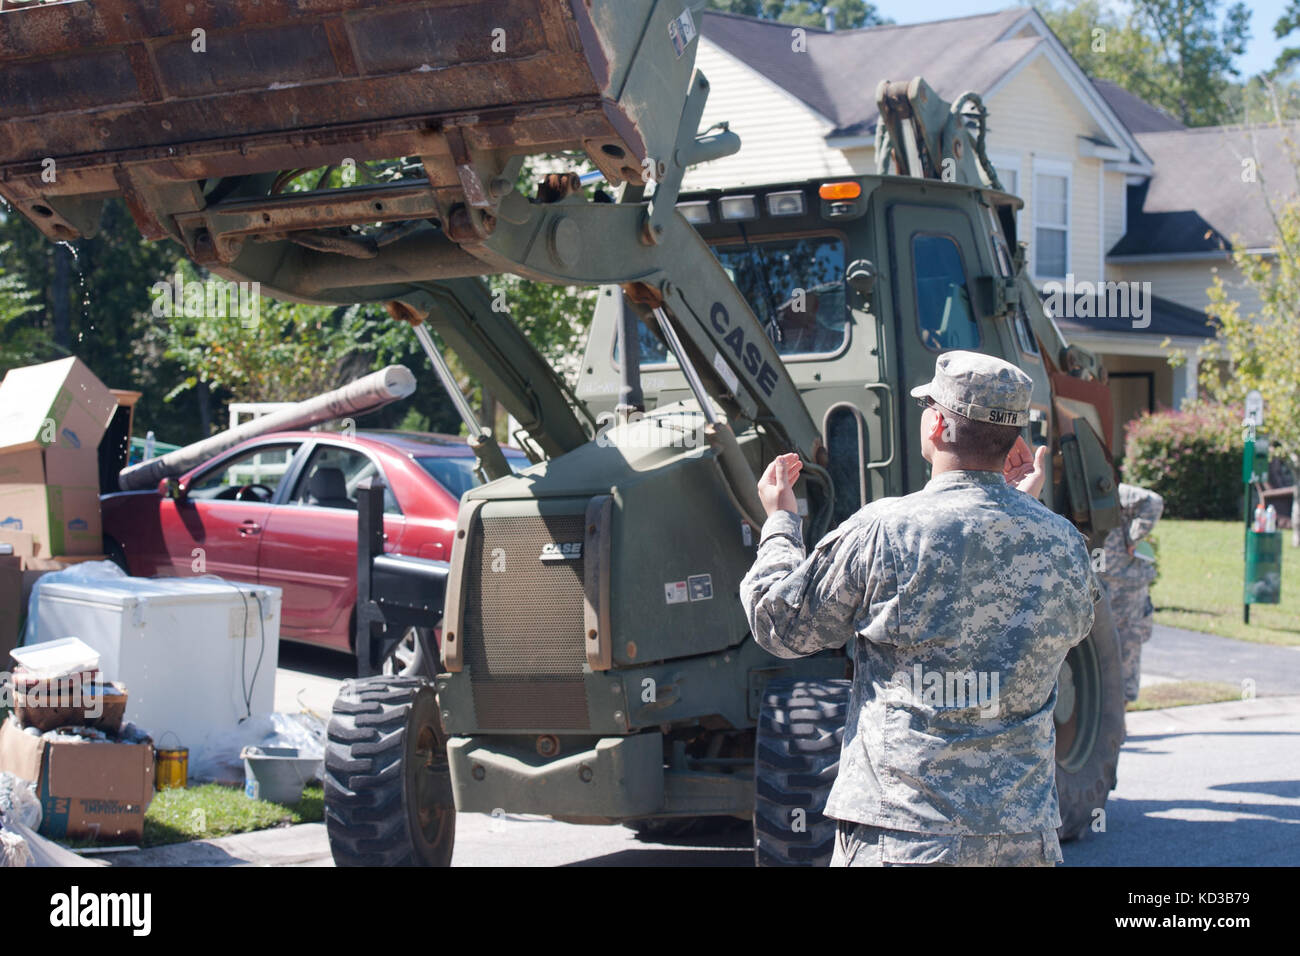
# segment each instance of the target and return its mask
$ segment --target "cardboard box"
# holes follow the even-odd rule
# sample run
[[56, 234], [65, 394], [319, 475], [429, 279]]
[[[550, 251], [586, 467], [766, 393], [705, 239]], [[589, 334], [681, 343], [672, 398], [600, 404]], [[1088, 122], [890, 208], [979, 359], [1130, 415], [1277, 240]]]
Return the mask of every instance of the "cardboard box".
[[38, 833], [53, 839], [74, 838], [113, 842], [137, 843], [142, 839], [144, 815], [153, 795], [154, 754], [150, 743], [54, 742], [23, 733], [11, 715], [0, 729], [0, 769], [37, 783], [44, 816]]
[[8, 654], [17, 644], [20, 624], [23, 618], [26, 606], [22, 599], [23, 574], [22, 567], [23, 557], [0, 555], [0, 670], [7, 670], [9, 661]]
[[32, 534], [36, 554], [94, 554], [103, 550], [98, 497], [99, 479], [98, 444], [117, 409], [117, 400], [83, 363], [74, 357], [49, 363], [10, 370], [0, 385], [0, 531]]
[[[52, 555], [64, 554], [73, 555], [101, 553], [103, 549], [103, 537], [97, 484], [86, 486], [37, 483], [0, 483], [0, 530], [31, 534], [37, 553]], [[37, 451], [0, 456], [0, 466], [5, 465], [7, 459], [42, 455]], [[29, 462], [14, 469], [13, 473], [30, 474]]]
[[11, 451], [54, 448], [56, 459], [75, 458], [79, 452], [88, 452], [93, 460], [100, 440], [116, 412], [117, 400], [85, 364], [73, 356], [57, 361], [10, 370], [0, 384], [0, 448]]
[[12, 554], [19, 557], [32, 558], [40, 555], [40, 550], [31, 533], [4, 529], [0, 529], [0, 543], [8, 543], [12, 548]]

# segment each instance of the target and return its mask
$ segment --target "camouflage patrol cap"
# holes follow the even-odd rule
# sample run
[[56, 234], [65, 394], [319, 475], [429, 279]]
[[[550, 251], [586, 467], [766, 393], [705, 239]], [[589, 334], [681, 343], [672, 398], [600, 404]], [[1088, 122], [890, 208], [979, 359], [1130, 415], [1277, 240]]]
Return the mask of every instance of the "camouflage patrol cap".
[[958, 350], [945, 353], [938, 357], [933, 381], [910, 390], [913, 397], [928, 397], [938, 404], [972, 420], [1019, 427], [1028, 424], [1032, 380], [1023, 370], [1006, 361], [986, 354]]

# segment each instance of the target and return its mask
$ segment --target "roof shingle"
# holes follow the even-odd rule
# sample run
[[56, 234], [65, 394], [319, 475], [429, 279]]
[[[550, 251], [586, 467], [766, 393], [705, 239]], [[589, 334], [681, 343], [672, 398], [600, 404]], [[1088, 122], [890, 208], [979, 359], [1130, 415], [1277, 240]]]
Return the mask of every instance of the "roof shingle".
[[877, 115], [875, 91], [880, 80], [908, 80], [921, 74], [937, 93], [950, 101], [969, 89], [983, 93], [1045, 39], [1037, 35], [1000, 39], [1026, 12], [1025, 8], [1013, 8], [995, 13], [906, 25], [889, 25], [833, 32], [805, 27], [806, 52], [795, 52], [791, 25], [707, 10], [699, 17], [702, 35], [808, 105], [835, 125], [831, 135], [861, 135], [873, 132]]

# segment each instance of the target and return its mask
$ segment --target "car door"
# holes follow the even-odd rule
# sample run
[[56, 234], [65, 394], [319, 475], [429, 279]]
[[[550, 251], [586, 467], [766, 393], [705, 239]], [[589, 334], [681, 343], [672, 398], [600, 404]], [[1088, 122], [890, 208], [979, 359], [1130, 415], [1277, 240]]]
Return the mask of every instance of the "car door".
[[281, 484], [302, 442], [265, 442], [238, 452], [191, 476], [182, 499], [162, 498], [158, 507], [164, 552], [156, 564], [157, 573], [186, 576], [210, 573], [235, 581], [252, 582], [258, 581], [258, 558], [263, 534]]
[[[281, 629], [283, 637], [348, 649], [350, 613], [356, 601], [357, 522], [356, 488], [365, 478], [384, 475], [378, 462], [362, 449], [340, 443], [322, 441], [315, 444], [282, 504], [275, 509], [263, 534], [259, 563], [259, 581], [282, 589]], [[396, 550], [404, 529], [404, 520], [390, 489], [385, 495], [385, 550]]]

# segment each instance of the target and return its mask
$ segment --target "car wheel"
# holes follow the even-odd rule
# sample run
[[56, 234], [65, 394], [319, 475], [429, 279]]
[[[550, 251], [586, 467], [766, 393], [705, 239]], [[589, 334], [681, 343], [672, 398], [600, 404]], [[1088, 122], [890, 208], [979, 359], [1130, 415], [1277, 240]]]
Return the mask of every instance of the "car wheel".
[[423, 653], [417, 635], [417, 630], [423, 630], [428, 644], [434, 645], [433, 630], [412, 628], [407, 629], [383, 663], [381, 669], [381, 674], [387, 676], [433, 676], [433, 672], [426, 672]]

